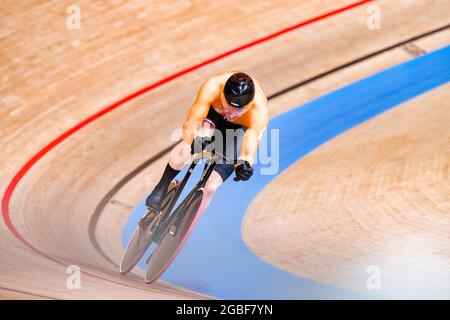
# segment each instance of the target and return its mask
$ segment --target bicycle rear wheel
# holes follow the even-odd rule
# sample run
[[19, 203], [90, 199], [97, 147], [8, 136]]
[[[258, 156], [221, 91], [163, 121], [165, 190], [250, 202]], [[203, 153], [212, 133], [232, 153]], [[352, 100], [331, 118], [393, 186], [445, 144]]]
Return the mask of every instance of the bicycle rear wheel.
[[152, 254], [149, 260], [145, 280], [147, 283], [151, 283], [157, 280], [168, 267], [175, 258], [181, 248], [189, 236], [198, 218], [197, 212], [203, 197], [203, 190], [201, 189], [194, 192], [186, 203], [181, 205], [175, 214], [176, 214], [170, 224], [167, 228], [165, 233], [162, 237], [158, 246]]
[[120, 274], [125, 274], [132, 270], [142, 257], [150, 246], [152, 242], [152, 235], [159, 224], [161, 217], [167, 215], [165, 211], [176, 192], [179, 186], [178, 180], [173, 180], [170, 185], [167, 193], [163, 201], [161, 211], [158, 213], [151, 211], [147, 211], [143, 218], [149, 221], [144, 224], [138, 224], [134, 231], [132, 236], [129, 241], [123, 255], [119, 267]]

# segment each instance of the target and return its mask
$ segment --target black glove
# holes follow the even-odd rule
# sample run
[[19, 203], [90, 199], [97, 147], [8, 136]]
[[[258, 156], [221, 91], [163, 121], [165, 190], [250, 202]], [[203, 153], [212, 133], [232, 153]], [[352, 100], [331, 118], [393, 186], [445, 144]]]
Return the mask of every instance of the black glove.
[[248, 161], [243, 161], [242, 163], [237, 166], [235, 170], [236, 176], [234, 179], [234, 181], [247, 181], [253, 174], [253, 169]]
[[207, 146], [212, 143], [213, 139], [209, 137], [205, 137], [197, 136], [193, 141], [191, 145], [191, 154], [199, 153], [203, 151], [205, 148]]

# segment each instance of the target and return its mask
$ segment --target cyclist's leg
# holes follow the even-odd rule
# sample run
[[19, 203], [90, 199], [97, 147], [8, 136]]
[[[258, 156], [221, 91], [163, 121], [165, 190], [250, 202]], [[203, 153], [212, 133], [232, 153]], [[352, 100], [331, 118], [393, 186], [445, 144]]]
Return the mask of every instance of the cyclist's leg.
[[203, 211], [208, 207], [211, 200], [214, 194], [217, 190], [222, 184], [223, 180], [219, 173], [215, 171], [213, 171], [210, 176], [204, 188], [203, 189], [203, 197], [197, 214], [202, 214]]
[[[169, 159], [162, 176], [146, 200], [146, 206], [155, 210], [159, 211], [163, 199], [171, 182], [175, 177], [183, 168], [185, 165], [190, 163], [191, 159], [191, 146], [183, 140], [172, 149]], [[213, 127], [209, 122], [205, 122], [198, 135], [207, 136], [211, 136], [213, 132]]]
[[[208, 206], [214, 194], [221, 185], [233, 174], [234, 170], [234, 164], [226, 163], [219, 163], [215, 167], [204, 187], [204, 195], [197, 214], [201, 214]], [[240, 149], [242, 144], [243, 131], [237, 134], [236, 139], [225, 139], [223, 149], [224, 147], [223, 153], [227, 155], [231, 159], [236, 160]]]

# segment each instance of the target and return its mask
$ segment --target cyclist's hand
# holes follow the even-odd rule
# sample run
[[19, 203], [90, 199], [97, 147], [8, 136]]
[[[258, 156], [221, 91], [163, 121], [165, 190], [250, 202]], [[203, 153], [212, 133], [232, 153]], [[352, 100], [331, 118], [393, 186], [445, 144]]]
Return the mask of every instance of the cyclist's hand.
[[212, 138], [208, 137], [197, 136], [193, 141], [191, 145], [191, 154], [194, 154], [202, 152], [205, 148], [208, 145], [213, 142]]
[[234, 179], [234, 181], [247, 181], [253, 174], [253, 169], [248, 161], [244, 161], [244, 162], [238, 165], [235, 170], [236, 176]]

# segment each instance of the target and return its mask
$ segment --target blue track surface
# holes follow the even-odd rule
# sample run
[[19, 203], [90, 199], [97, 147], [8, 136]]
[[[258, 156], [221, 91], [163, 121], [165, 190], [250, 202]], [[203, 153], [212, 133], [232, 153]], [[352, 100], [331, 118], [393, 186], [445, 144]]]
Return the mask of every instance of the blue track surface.
[[[259, 175], [261, 165], [256, 165], [255, 174], [250, 181], [237, 183], [230, 178], [217, 192], [208, 210], [204, 213], [182, 251], [161, 279], [180, 286], [223, 299], [314, 299], [362, 297], [355, 293], [338, 289], [298, 277], [278, 269], [264, 262], [254, 255], [244, 244], [241, 234], [241, 223], [247, 208], [258, 193], [275, 178], [275, 175]], [[363, 122], [410, 99], [450, 81], [450, 46], [449, 46], [347, 86], [279, 116], [271, 120], [268, 129], [279, 129], [279, 174], [291, 165], [327, 141]], [[144, 201], [132, 213], [123, 233], [122, 241], [125, 246], [138, 220], [144, 214]], [[199, 177], [201, 171], [197, 169], [186, 189], [190, 189]]]

